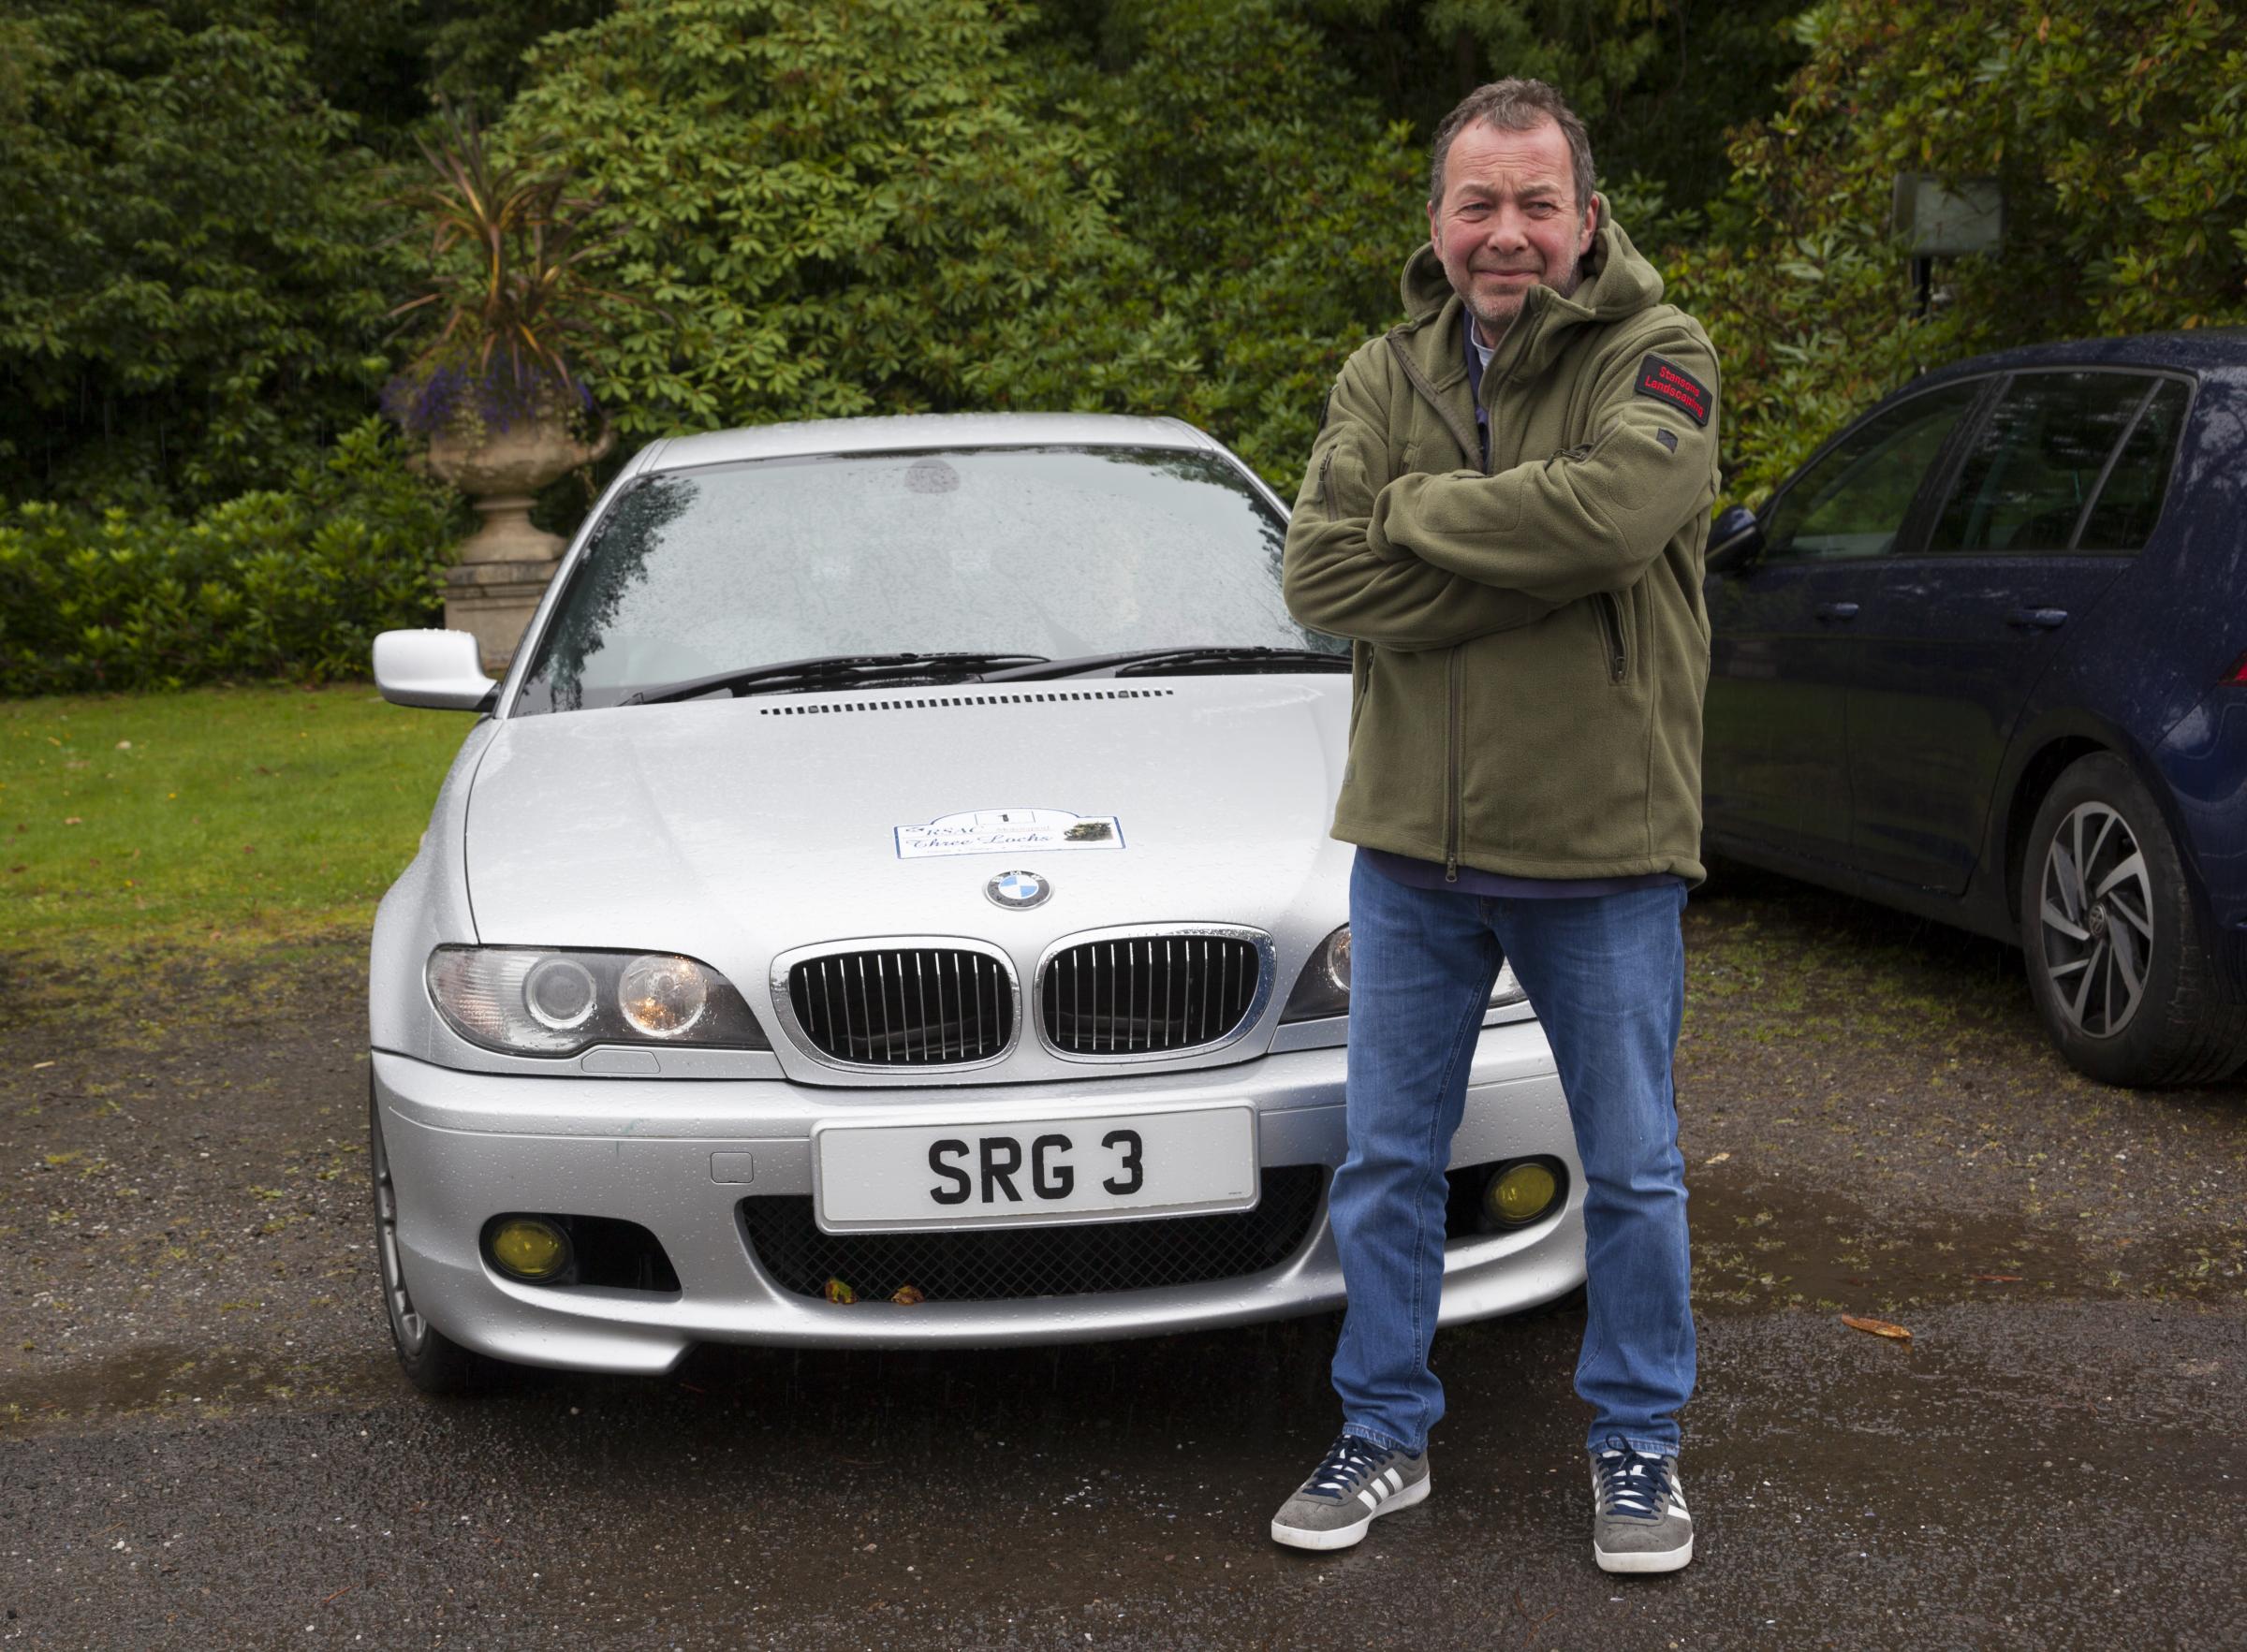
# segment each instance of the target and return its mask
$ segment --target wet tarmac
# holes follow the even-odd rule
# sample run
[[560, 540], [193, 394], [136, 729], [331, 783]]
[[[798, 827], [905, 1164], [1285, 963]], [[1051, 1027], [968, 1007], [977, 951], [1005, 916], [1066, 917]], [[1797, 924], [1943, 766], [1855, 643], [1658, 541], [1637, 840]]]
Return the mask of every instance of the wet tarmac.
[[[37, 1646], [886, 1647], [2247, 1647], [2247, 1104], [2238, 1088], [2141, 1097], [2083, 1085], [2048, 1057], [2003, 951], [1791, 886], [1754, 882], [1695, 903], [1680, 1109], [1692, 1172], [1702, 1365], [1684, 1462], [1699, 1557], [1674, 1578], [1614, 1579], [1591, 1565], [1579, 1408], [1568, 1391], [1582, 1314], [1575, 1305], [1445, 1333], [1436, 1347], [1452, 1414], [1435, 1437], [1433, 1496], [1342, 1555], [1304, 1557], [1270, 1544], [1265, 1523], [1330, 1435], [1332, 1318], [1132, 1344], [937, 1355], [704, 1349], [666, 1380], [534, 1374], [457, 1402], [419, 1399], [389, 1363], [365, 1242], [356, 963], [348, 944], [217, 970], [154, 958], [163, 1012], [94, 1015], [116, 983], [7, 980], [0, 1140], [0, 1643]], [[1909, 1344], [1846, 1329], [1841, 1312], [1902, 1321]]]
[[955, 1356], [706, 1353], [660, 1384], [556, 1377], [459, 1402], [259, 1407], [239, 1416], [42, 1435], [0, 1451], [6, 1637], [49, 1646], [1329, 1646], [2220, 1647], [2240, 1645], [2240, 1518], [2247, 1513], [2247, 1318], [2230, 1308], [2111, 1304], [1956, 1304], [1917, 1316], [1908, 1348], [1839, 1329], [1828, 1316], [1787, 1311], [1710, 1319], [1687, 1471], [1701, 1557], [1676, 1578], [1611, 1579], [1590, 1565], [1576, 1410], [1564, 1396], [1579, 1322], [1568, 1312], [1463, 1330], [1442, 1346], [1454, 1411], [1432, 1459], [1438, 1490], [1421, 1508], [1384, 1520], [1358, 1550], [1314, 1557], [1274, 1549], [1261, 1528], [1331, 1422], [1314, 1370], [1331, 1324], [1113, 1347]]

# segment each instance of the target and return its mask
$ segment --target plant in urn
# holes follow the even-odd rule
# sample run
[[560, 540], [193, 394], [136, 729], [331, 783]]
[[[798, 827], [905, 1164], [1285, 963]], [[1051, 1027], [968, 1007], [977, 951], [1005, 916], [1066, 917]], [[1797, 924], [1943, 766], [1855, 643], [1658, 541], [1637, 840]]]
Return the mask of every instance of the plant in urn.
[[471, 114], [446, 109], [444, 141], [421, 146], [435, 178], [403, 197], [433, 225], [430, 287], [391, 313], [442, 314], [440, 329], [385, 389], [384, 406], [408, 434], [427, 439], [429, 468], [470, 498], [483, 523], [459, 548], [446, 577], [446, 627], [475, 634], [486, 668], [497, 671], [507, 664], [566, 546], [562, 537], [536, 528], [529, 515], [539, 489], [607, 454], [615, 436], [569, 358], [576, 344], [599, 338], [591, 322], [608, 306], [634, 300], [587, 283], [581, 267], [601, 247], [581, 233], [599, 201], [571, 193], [567, 173], [494, 161]]

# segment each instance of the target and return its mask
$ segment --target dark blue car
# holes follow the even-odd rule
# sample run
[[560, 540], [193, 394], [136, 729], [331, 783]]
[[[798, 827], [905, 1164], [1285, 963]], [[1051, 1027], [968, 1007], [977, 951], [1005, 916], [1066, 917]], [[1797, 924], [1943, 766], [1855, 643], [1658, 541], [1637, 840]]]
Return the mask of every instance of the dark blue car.
[[2039, 1013], [2072, 1064], [2110, 1084], [2204, 1082], [2247, 1061], [2247, 337], [2183, 333], [2042, 346], [1969, 360], [1917, 379], [1828, 443], [1755, 513], [1726, 511], [1711, 534], [1706, 592], [1712, 638], [1704, 780], [1711, 850], [2020, 944]]

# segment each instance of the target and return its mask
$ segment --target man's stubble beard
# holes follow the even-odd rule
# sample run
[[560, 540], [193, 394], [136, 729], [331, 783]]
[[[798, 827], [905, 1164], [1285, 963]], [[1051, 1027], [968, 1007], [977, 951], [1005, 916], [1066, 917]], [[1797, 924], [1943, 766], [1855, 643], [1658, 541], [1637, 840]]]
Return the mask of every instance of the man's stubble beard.
[[[1495, 348], [1504, 338], [1527, 303], [1528, 288], [1511, 298], [1509, 307], [1501, 313], [1478, 308], [1471, 299], [1464, 301], [1487, 347]], [[1540, 280], [1536, 285], [1552, 288], [1564, 297], [1571, 297], [1582, 282], [1582, 255], [1571, 258], [1560, 283]]]

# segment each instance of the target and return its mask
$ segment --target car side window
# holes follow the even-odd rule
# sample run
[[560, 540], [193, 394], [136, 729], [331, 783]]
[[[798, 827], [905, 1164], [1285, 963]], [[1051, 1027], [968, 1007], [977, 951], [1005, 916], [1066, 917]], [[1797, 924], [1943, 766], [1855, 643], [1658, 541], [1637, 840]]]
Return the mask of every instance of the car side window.
[[2131, 553], [2143, 548], [2160, 514], [2189, 400], [2189, 386], [2176, 380], [2160, 380], [2126, 439], [2098, 494], [2075, 547], [2079, 552]]
[[2020, 373], [2010, 382], [1961, 467], [1959, 480], [1937, 520], [1928, 547], [1932, 552], [1961, 554], [2057, 552], [2069, 550], [2095, 487], [2153, 382], [2141, 374], [2080, 371]]
[[1780, 497], [1766, 526], [1765, 560], [1845, 560], [1879, 556], [1890, 552], [1927, 472], [1963, 414], [1982, 392], [1982, 382], [1969, 381], [1920, 394], [1865, 420], [1799, 475]]

